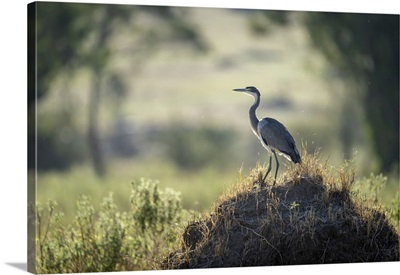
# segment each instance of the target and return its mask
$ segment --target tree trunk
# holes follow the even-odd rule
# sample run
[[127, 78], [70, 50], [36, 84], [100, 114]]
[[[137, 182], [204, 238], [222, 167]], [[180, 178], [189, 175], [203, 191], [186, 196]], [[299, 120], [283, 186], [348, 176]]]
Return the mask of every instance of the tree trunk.
[[90, 155], [92, 162], [94, 170], [97, 176], [102, 177], [106, 174], [106, 168], [104, 156], [102, 150], [101, 139], [99, 134], [98, 123], [98, 115], [100, 100], [100, 96], [101, 82], [103, 74], [102, 69], [95, 69], [93, 74], [92, 87], [90, 93], [89, 103], [88, 136], [88, 140]]
[[102, 17], [99, 23], [98, 34], [97, 39], [94, 45], [94, 49], [96, 61], [92, 65], [93, 72], [92, 87], [90, 92], [89, 105], [88, 137], [89, 148], [94, 170], [97, 176], [102, 177], [106, 174], [106, 165], [104, 156], [102, 150], [102, 146], [98, 126], [98, 116], [100, 104], [100, 98], [102, 83], [101, 85], [104, 74], [104, 69], [106, 62], [107, 49], [105, 44], [109, 37], [110, 29], [110, 23], [112, 18], [111, 9], [106, 8]]

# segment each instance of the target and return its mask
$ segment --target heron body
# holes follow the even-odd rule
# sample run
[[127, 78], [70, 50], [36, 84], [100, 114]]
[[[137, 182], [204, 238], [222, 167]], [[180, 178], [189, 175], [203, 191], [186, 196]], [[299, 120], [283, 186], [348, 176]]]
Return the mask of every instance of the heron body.
[[295, 143], [294, 139], [284, 125], [275, 119], [267, 117], [260, 120], [259, 121], [256, 115], [256, 110], [260, 103], [260, 92], [254, 86], [249, 86], [245, 88], [234, 89], [234, 91], [246, 93], [254, 97], [255, 101], [249, 110], [249, 115], [252, 131], [257, 136], [264, 148], [268, 151], [270, 158], [269, 164], [266, 175], [263, 177], [263, 183], [271, 170], [272, 155], [274, 155], [277, 165], [275, 173], [274, 184], [276, 183], [276, 179], [279, 166], [279, 162], [276, 154], [278, 153], [294, 163], [301, 163], [301, 158]]

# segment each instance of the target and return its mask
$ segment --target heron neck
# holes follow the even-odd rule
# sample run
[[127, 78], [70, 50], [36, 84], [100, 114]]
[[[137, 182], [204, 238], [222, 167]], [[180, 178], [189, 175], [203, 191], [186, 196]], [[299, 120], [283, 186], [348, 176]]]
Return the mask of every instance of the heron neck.
[[256, 115], [256, 110], [258, 107], [260, 103], [260, 97], [258, 96], [254, 96], [255, 100], [253, 104], [250, 108], [249, 110], [249, 114], [251, 125], [251, 127], [255, 135], [258, 136], [258, 132], [257, 129], [259, 121]]

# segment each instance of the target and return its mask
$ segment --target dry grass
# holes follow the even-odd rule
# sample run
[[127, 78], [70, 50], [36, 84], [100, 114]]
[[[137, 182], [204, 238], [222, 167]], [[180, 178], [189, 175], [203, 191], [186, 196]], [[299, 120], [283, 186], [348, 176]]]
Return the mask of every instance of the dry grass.
[[304, 151], [302, 155], [303, 163], [295, 166], [283, 175], [274, 187], [269, 182], [266, 187], [260, 187], [259, 183], [264, 168], [257, 166], [246, 179], [240, 173], [238, 185], [226, 192], [215, 205], [210, 213], [189, 223], [181, 238], [181, 248], [167, 256], [161, 267], [166, 269], [250, 266], [305, 264], [399, 261], [399, 236], [382, 208], [375, 202], [355, 195], [351, 190], [355, 177], [354, 167], [348, 164], [338, 169], [329, 168], [326, 162], [321, 162], [319, 152], [309, 155]]

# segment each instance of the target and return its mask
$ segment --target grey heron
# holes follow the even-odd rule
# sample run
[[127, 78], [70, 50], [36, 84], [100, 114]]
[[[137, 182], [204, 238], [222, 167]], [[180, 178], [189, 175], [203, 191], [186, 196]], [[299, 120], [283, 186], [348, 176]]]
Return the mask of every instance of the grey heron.
[[274, 186], [276, 183], [276, 179], [279, 166], [279, 162], [276, 153], [282, 155], [290, 161], [294, 163], [301, 163], [301, 158], [295, 143], [295, 140], [284, 125], [278, 121], [272, 118], [266, 117], [260, 120], [259, 121], [256, 115], [256, 110], [260, 103], [260, 93], [256, 87], [250, 86], [244, 88], [233, 89], [234, 91], [246, 93], [254, 97], [254, 102], [249, 111], [250, 122], [253, 133], [257, 136], [264, 148], [268, 151], [270, 159], [268, 168], [262, 182], [264, 184], [267, 176], [271, 170], [272, 154], [274, 155], [277, 165], [275, 173]]

